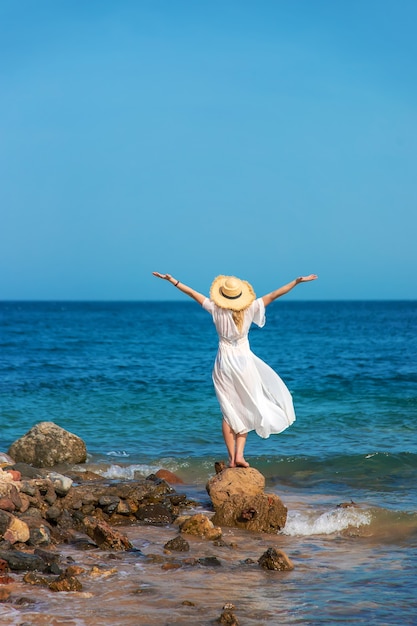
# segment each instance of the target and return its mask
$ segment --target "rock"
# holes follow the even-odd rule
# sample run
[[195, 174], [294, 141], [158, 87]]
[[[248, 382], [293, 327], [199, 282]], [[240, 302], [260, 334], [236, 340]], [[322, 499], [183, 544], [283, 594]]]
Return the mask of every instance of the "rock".
[[34, 553], [35, 555], [41, 557], [46, 567], [50, 572], [55, 573], [61, 573], [59, 566], [60, 554], [55, 552], [51, 552], [50, 550], [46, 550], [42, 548], [35, 548]]
[[37, 573], [32, 571], [26, 573], [23, 577], [23, 581], [28, 584], [35, 586], [37, 586], [48, 587], [49, 583], [49, 580], [43, 576], [41, 576]]
[[12, 457], [3, 452], [0, 452], [0, 467], [4, 465], [13, 465], [15, 461], [12, 458]]
[[51, 542], [51, 532], [46, 524], [40, 524], [39, 526], [34, 528], [30, 529], [29, 543], [34, 546], [48, 546]]
[[67, 576], [64, 574], [54, 581], [49, 584], [49, 590], [57, 592], [61, 592], [82, 591], [82, 585], [80, 581], [74, 576]]
[[12, 571], [44, 571], [48, 568], [42, 558], [34, 554], [31, 554], [15, 550], [0, 550], [0, 559], [5, 560]]
[[[0, 480], [0, 500], [5, 501], [10, 500], [16, 509], [20, 509], [22, 503], [19, 492], [15, 484], [6, 481]], [[11, 505], [6, 503], [7, 507]]]
[[9, 571], [9, 567], [7, 561], [0, 559], [0, 585], [8, 584], [12, 582], [13, 582], [13, 578], [8, 575]]
[[127, 538], [108, 524], [103, 520], [98, 520], [95, 518], [87, 515], [82, 521], [83, 528], [86, 533], [101, 549], [108, 550], [129, 550], [133, 548], [133, 546]]
[[265, 478], [259, 471], [254, 468], [227, 468], [212, 477], [207, 483], [206, 488], [215, 509], [225, 502], [233, 495], [239, 495], [254, 496], [263, 492], [265, 485]]
[[6, 602], [9, 600], [11, 593], [9, 589], [1, 588], [0, 589], [0, 601], [1, 603]]
[[275, 534], [285, 526], [287, 515], [287, 509], [278, 496], [271, 494], [267, 494], [262, 493], [254, 496], [240, 495], [233, 495], [216, 508], [215, 513], [212, 519], [213, 524], [220, 526], [236, 527], [256, 532], [262, 532]]
[[178, 536], [174, 538], [167, 542], [164, 546], [165, 549], [171, 551], [175, 551], [182, 552], [189, 551], [190, 547], [189, 543], [180, 535], [178, 535]]
[[147, 524], [158, 525], [164, 525], [172, 523], [174, 518], [170, 510], [162, 504], [156, 503], [154, 504], [145, 504], [139, 507], [135, 514], [137, 520], [143, 522]]
[[28, 541], [30, 535], [28, 525], [9, 512], [0, 509], [0, 534], [4, 540], [12, 544], [19, 542], [24, 542]]
[[222, 534], [221, 528], [215, 527], [211, 520], [205, 515], [200, 513], [189, 517], [180, 525], [180, 531], [183, 533], [203, 537], [209, 540], [215, 540], [221, 538]]
[[21, 479], [21, 474], [19, 471], [12, 469], [6, 469], [6, 472], [11, 475], [12, 479], [15, 481], [20, 481]]
[[221, 566], [221, 562], [220, 561], [217, 557], [213, 556], [208, 556], [210, 557], [204, 557], [200, 558], [197, 560], [199, 564], [208, 567], [217, 567]]
[[217, 623], [219, 623], [223, 625], [232, 626], [239, 626], [239, 622], [236, 616], [232, 611], [228, 610], [224, 610], [218, 619], [217, 618]]
[[215, 463], [215, 470], [216, 474], [218, 474], [222, 472], [223, 470], [227, 469], [227, 466], [225, 462], [223, 461], [218, 461], [216, 462]]
[[30, 480], [38, 478], [42, 478], [42, 474], [39, 470], [24, 462], [16, 463], [10, 468], [20, 472], [22, 480]]
[[266, 552], [259, 558], [258, 562], [260, 566], [264, 569], [278, 571], [290, 571], [294, 569], [294, 565], [284, 551], [273, 548], [268, 548]]
[[48, 467], [53, 467], [61, 463], [76, 464], [86, 462], [87, 454], [85, 443], [77, 436], [61, 428], [52, 422], [41, 422], [36, 425], [21, 438], [13, 443], [8, 452], [8, 454], [18, 462], [25, 462], [39, 468]]
[[11, 583], [15, 581], [14, 580], [11, 576], [7, 575], [0, 575], [0, 585], [6, 585]]
[[10, 498], [0, 498], [0, 510], [11, 512], [15, 511], [16, 507]]
[[117, 568], [106, 569], [100, 568], [97, 566], [93, 566], [89, 572], [89, 576], [93, 578], [106, 578], [118, 573], [118, 572]]
[[169, 570], [178, 569], [182, 567], [181, 563], [167, 562], [168, 563], [164, 563], [161, 567], [162, 570]]
[[168, 470], [164, 469], [161, 469], [157, 471], [155, 475], [159, 478], [165, 480], [167, 483], [172, 484], [183, 484], [183, 483], [182, 479], [177, 476], [173, 473]]
[[4, 539], [12, 544], [19, 543], [23, 543], [27, 542], [30, 538], [30, 531], [28, 526], [25, 522], [14, 516], [12, 516], [12, 519], [6, 531], [3, 536]]
[[56, 472], [49, 472], [46, 476], [47, 479], [51, 481], [55, 491], [59, 496], [65, 496], [69, 491], [73, 483], [72, 479]]

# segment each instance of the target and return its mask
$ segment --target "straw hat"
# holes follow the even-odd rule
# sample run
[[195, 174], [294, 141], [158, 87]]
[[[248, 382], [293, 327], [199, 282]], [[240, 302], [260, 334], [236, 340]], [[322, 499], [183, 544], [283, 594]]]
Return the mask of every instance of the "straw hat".
[[210, 289], [210, 298], [218, 307], [239, 311], [245, 309], [255, 300], [256, 296], [252, 286], [248, 282], [232, 276], [228, 276], [220, 275], [214, 279]]

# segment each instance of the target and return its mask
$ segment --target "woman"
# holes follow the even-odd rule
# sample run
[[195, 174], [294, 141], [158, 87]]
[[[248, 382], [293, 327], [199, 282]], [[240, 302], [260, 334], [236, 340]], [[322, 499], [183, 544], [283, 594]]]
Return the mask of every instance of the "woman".
[[211, 314], [219, 337], [219, 345], [212, 376], [217, 398], [223, 415], [222, 430], [229, 457], [229, 467], [250, 467], [244, 457], [244, 449], [248, 432], [254, 429], [259, 436], [266, 438], [271, 434], [280, 433], [294, 422], [295, 416], [291, 394], [277, 373], [251, 351], [248, 339], [248, 334], [252, 321], [260, 327], [265, 325], [265, 307], [294, 288], [298, 284], [315, 280], [317, 275], [302, 276], [260, 298], [256, 298], [253, 288], [248, 282], [232, 276], [218, 276], [213, 282], [210, 289], [210, 299], [167, 274], [152, 272], [154, 276], [168, 281], [181, 291], [195, 300]]

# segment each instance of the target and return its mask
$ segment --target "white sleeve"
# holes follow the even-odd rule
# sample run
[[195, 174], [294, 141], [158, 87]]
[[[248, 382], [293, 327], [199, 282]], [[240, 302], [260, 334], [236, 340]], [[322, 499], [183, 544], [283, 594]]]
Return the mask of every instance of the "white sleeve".
[[213, 315], [215, 305], [214, 304], [210, 299], [206, 297], [203, 302], [201, 307]]
[[253, 311], [253, 321], [257, 326], [262, 327], [264, 326], [266, 321], [265, 314], [265, 306], [262, 298], [258, 298], [252, 303]]

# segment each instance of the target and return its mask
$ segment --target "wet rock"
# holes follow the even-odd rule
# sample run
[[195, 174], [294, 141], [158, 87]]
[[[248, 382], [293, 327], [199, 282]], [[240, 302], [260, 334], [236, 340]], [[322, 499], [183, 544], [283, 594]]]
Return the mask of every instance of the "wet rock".
[[35, 548], [34, 554], [42, 559], [44, 563], [46, 570], [54, 574], [61, 574], [61, 570], [59, 566], [59, 562], [61, 557], [59, 553], [48, 550], [41, 548]]
[[4, 588], [0, 588], [0, 602], [3, 603], [8, 601], [10, 597], [11, 593], [8, 589]]
[[23, 581], [28, 584], [30, 584], [36, 586], [48, 587], [50, 582], [46, 577], [42, 576], [35, 572], [31, 571], [32, 572], [27, 572], [23, 577]]
[[224, 470], [227, 469], [227, 466], [225, 462], [223, 461], [216, 461], [214, 467], [215, 465], [215, 470], [216, 474], [218, 474]]
[[344, 502], [337, 505], [337, 508], [349, 508], [353, 507], [354, 508], [358, 508], [359, 505], [352, 500], [349, 502]]
[[160, 568], [166, 571], [169, 570], [178, 569], [182, 567], [181, 563], [173, 562], [165, 562]]
[[71, 470], [66, 471], [66, 475], [71, 478], [74, 482], [79, 483], [103, 481], [103, 476], [89, 470], [81, 470], [79, 471]]
[[230, 610], [224, 610], [220, 616], [217, 621], [217, 623], [224, 625], [231, 626], [239, 626], [239, 622], [235, 614]]
[[97, 566], [93, 566], [89, 572], [89, 576], [93, 578], [106, 578], [118, 573], [118, 572], [117, 568], [107, 569], [101, 568]]
[[236, 527], [256, 532], [262, 532], [275, 534], [285, 526], [287, 515], [287, 509], [278, 496], [271, 494], [266, 494], [262, 493], [255, 496], [239, 495], [233, 495], [216, 508], [215, 513], [212, 519], [213, 524], [220, 526]]
[[52, 422], [40, 422], [31, 429], [21, 438], [14, 442], [7, 453], [18, 462], [25, 462], [39, 468], [48, 467], [53, 467], [61, 463], [76, 464], [86, 462], [87, 454], [85, 443], [77, 436], [61, 428]]
[[14, 579], [10, 576], [6, 574], [4, 575], [0, 575], [0, 585], [6, 585], [11, 583], [14, 582]]
[[278, 571], [289, 571], [294, 569], [294, 565], [284, 551], [273, 548], [268, 548], [266, 552], [259, 558], [258, 562], [260, 566], [264, 569]]
[[140, 506], [135, 513], [137, 520], [151, 525], [164, 525], [172, 523], [174, 518], [171, 512], [165, 505], [161, 504], [145, 504]]
[[54, 581], [48, 584], [50, 590], [56, 592], [66, 592], [77, 591], [77, 592], [82, 590], [82, 583], [74, 576], [68, 576], [64, 574]]
[[119, 504], [121, 500], [118, 496], [110, 495], [104, 495], [99, 498], [98, 503], [101, 508], [108, 514], [110, 514], [117, 510]]
[[12, 582], [13, 582], [13, 578], [8, 575], [9, 571], [9, 567], [7, 561], [0, 559], [0, 585], [8, 584]]
[[209, 540], [221, 539], [222, 533], [221, 528], [215, 527], [211, 520], [205, 514], [196, 514], [185, 519], [185, 520], [180, 526], [181, 533], [183, 533], [203, 537]]
[[189, 551], [190, 547], [189, 543], [180, 535], [179, 535], [174, 538], [168, 541], [164, 546], [165, 549], [171, 551], [175, 551], [182, 552]]
[[197, 560], [199, 564], [204, 566], [211, 567], [217, 567], [221, 566], [221, 562], [218, 558], [214, 556], [209, 556], [211, 557], [204, 557], [200, 558]]
[[181, 478], [180, 478], [175, 474], [165, 469], [161, 469], [156, 472], [156, 474], [154, 475], [170, 484], [183, 484], [183, 482]]
[[0, 550], [0, 558], [8, 563], [10, 570], [15, 571], [39, 571], [43, 572], [47, 570], [47, 567], [42, 558], [35, 554], [32, 554], [15, 550]]
[[37, 478], [41, 478], [42, 475], [39, 469], [35, 468], [27, 463], [23, 462], [15, 463], [10, 468], [20, 472], [22, 481], [27, 480], [31, 480]]
[[238, 495], [254, 496], [263, 493], [265, 485], [265, 478], [259, 471], [254, 468], [227, 468], [222, 471], [211, 478], [207, 483], [206, 488], [215, 509], [228, 500], [231, 496]]
[[103, 520], [98, 520], [94, 517], [88, 516], [83, 519], [82, 524], [85, 532], [102, 550], [131, 550], [133, 547], [127, 537], [113, 528]]

